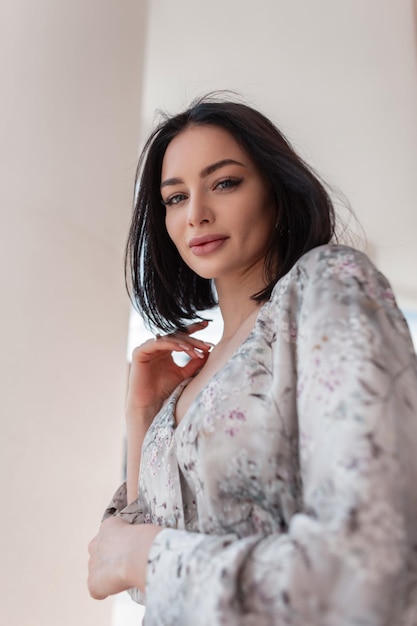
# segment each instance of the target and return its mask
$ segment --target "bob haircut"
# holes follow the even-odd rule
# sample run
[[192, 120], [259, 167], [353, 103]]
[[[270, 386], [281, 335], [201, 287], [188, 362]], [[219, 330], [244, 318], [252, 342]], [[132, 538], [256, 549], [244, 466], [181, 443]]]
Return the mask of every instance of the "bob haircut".
[[318, 178], [297, 154], [276, 126], [261, 113], [242, 103], [228, 100], [220, 100], [209, 95], [197, 100], [184, 112], [164, 119], [151, 134], [139, 159], [136, 182], [136, 196], [132, 220], [127, 240], [125, 261], [126, 281], [130, 297], [149, 325], [168, 332], [185, 327], [186, 321], [198, 318], [197, 312], [214, 307], [217, 303], [212, 281], [200, 277], [185, 264], [167, 233], [165, 225], [165, 208], [162, 203], [160, 189], [162, 162], [169, 143], [186, 128], [193, 125], [212, 125], [226, 130], [248, 154], [269, 186], [276, 215], [276, 225], [265, 259], [266, 288], [252, 296], [255, 301], [262, 302], [268, 300], [276, 282], [288, 272], [302, 255], [317, 246], [328, 243], [335, 237], [335, 214], [329, 195]]

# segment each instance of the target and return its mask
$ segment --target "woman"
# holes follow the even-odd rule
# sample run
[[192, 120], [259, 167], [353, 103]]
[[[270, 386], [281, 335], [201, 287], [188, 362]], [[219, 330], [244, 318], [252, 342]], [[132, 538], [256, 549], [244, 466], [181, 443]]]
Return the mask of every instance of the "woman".
[[[128, 463], [127, 482], [115, 496], [97, 536], [90, 544], [89, 592], [97, 599], [127, 589], [140, 602], [146, 589], [146, 625], [294, 625], [411, 626], [417, 624], [417, 364], [408, 331], [386, 280], [362, 253], [335, 243], [333, 206], [323, 186], [269, 120], [244, 104], [203, 99], [181, 114], [163, 122], [150, 137], [141, 159], [138, 195], [128, 244], [133, 296], [149, 323], [165, 333], [134, 350], [127, 402]], [[214, 348], [191, 335], [206, 325], [197, 313], [215, 305], [217, 297], [224, 323], [223, 337]], [[190, 361], [182, 368], [172, 361], [172, 352], [186, 352]]]

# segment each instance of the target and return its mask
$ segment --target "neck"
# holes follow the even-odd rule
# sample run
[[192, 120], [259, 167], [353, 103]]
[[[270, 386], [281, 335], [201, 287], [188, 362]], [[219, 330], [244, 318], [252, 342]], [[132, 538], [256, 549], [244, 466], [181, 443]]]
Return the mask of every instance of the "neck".
[[245, 322], [257, 314], [261, 305], [251, 297], [265, 286], [264, 282], [259, 280], [251, 280], [221, 281], [219, 280], [215, 282], [219, 305], [224, 324], [222, 341], [227, 341], [231, 338], [244, 326]]

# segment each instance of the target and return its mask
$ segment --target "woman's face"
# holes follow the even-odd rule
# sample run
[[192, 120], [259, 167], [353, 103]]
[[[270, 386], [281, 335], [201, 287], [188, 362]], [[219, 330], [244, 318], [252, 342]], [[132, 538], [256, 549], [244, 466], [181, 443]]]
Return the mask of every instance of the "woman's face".
[[161, 195], [166, 208], [166, 228], [184, 262], [197, 274], [205, 278], [221, 279], [225, 277], [262, 276], [265, 255], [275, 223], [275, 214], [266, 183], [247, 154], [229, 133], [220, 127], [202, 125], [188, 127], [172, 140], [167, 149], [163, 160], [161, 180]]

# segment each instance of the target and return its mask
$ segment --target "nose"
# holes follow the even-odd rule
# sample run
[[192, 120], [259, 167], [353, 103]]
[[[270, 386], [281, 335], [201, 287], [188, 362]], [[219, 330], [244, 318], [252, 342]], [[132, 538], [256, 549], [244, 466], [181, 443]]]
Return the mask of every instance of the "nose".
[[190, 196], [188, 204], [187, 219], [188, 225], [193, 226], [198, 226], [204, 223], [210, 223], [213, 218], [213, 213], [207, 202], [207, 198], [204, 197], [203, 194], [194, 194]]

